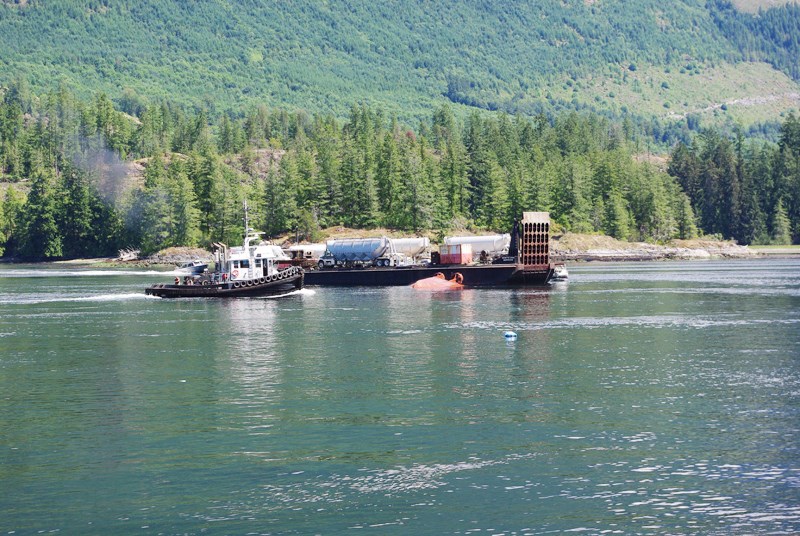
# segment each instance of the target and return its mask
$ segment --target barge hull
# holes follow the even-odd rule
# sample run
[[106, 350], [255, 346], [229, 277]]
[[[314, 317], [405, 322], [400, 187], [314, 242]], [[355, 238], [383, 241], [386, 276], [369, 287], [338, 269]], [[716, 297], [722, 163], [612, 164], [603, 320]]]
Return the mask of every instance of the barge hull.
[[421, 279], [431, 277], [440, 272], [449, 280], [457, 273], [462, 274], [465, 287], [533, 286], [546, 284], [552, 275], [552, 267], [544, 267], [536, 270], [526, 269], [520, 264], [498, 264], [490, 265], [466, 266], [462, 265], [415, 267], [344, 269], [314, 270], [305, 272], [305, 285], [317, 286], [407, 286]]

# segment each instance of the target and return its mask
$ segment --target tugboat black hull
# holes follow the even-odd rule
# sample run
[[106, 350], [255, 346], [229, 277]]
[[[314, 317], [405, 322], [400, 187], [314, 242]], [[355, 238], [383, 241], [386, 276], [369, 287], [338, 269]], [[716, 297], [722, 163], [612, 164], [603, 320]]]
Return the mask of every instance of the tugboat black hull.
[[546, 284], [552, 275], [553, 267], [544, 267], [532, 270], [517, 264], [499, 264], [495, 265], [442, 265], [422, 267], [403, 267], [347, 269], [334, 269], [313, 270], [305, 273], [305, 284], [313, 286], [403, 286], [410, 285], [418, 280], [434, 276], [437, 273], [442, 273], [449, 281], [459, 272], [463, 277], [463, 283], [465, 287], [533, 286]]
[[271, 276], [248, 280], [219, 283], [206, 282], [199, 284], [186, 285], [164, 284], [153, 285], [145, 289], [145, 294], [165, 298], [210, 297], [254, 297], [281, 294], [293, 290], [302, 288], [304, 284], [304, 271], [298, 267], [292, 267], [276, 273]]

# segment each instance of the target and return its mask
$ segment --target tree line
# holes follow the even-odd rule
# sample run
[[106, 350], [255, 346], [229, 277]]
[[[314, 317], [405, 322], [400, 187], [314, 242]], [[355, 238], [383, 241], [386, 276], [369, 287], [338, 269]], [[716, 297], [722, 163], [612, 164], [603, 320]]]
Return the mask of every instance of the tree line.
[[224, 115], [212, 125], [206, 112], [162, 103], [142, 106], [135, 116], [118, 110], [104, 93], [84, 102], [63, 88], [37, 97], [21, 82], [3, 91], [0, 103], [0, 175], [5, 192], [0, 207], [0, 246], [5, 256], [36, 259], [111, 256], [121, 247], [138, 246], [146, 254], [171, 246], [207, 246], [212, 242], [238, 243], [243, 235], [242, 202], [247, 200], [251, 208], [251, 225], [273, 236], [289, 233], [308, 240], [319, 240], [322, 227], [339, 226], [368, 229], [382, 226], [409, 232], [432, 231], [441, 235], [456, 226], [506, 232], [523, 210], [546, 210], [562, 229], [579, 232], [600, 232], [622, 239], [661, 241], [712, 232], [744, 242], [798, 239], [798, 120], [792, 116], [784, 124], [779, 146], [750, 144], [708, 133], [693, 144], [676, 146], [668, 173], [636, 153], [624, 126], [594, 114], [565, 113], [554, 117], [514, 117], [500, 113], [477, 113], [459, 117], [445, 104], [414, 129], [365, 104], [353, 105], [346, 119], [255, 106], [239, 117]]
[[797, 243], [800, 237], [800, 118], [790, 113], [782, 126], [779, 143], [747, 142], [741, 134], [733, 138], [725, 137], [714, 131], [705, 131], [689, 144], [679, 143], [671, 153], [669, 173], [676, 178], [690, 199], [700, 227], [706, 232], [734, 239], [743, 244], [766, 243], [784, 244]]

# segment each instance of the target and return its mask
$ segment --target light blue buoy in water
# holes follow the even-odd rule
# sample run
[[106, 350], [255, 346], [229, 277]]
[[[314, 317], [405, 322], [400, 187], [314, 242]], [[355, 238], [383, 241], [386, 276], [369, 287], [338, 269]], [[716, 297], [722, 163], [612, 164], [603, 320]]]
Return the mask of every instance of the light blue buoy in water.
[[504, 334], [505, 339], [508, 341], [513, 341], [517, 339], [517, 333], [512, 331], [506, 331]]

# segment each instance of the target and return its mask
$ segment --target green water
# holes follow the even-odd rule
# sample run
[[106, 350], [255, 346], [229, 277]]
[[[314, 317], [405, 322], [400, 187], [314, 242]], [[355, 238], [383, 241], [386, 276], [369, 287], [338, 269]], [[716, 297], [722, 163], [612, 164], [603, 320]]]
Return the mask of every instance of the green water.
[[[551, 534], [794, 534], [800, 526], [800, 260], [570, 265], [570, 281], [543, 289], [481, 290], [431, 294], [405, 288], [307, 289], [279, 299], [165, 300], [143, 296], [144, 286], [172, 278], [154, 273], [73, 269], [60, 266], [0, 266], [0, 534]], [[507, 329], [518, 333], [517, 341], [504, 340]]]

